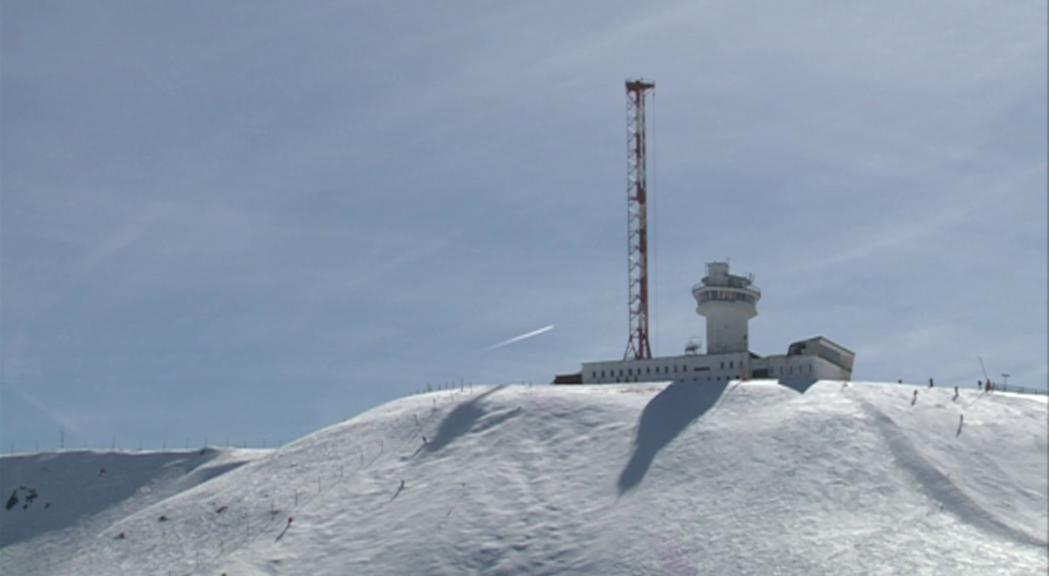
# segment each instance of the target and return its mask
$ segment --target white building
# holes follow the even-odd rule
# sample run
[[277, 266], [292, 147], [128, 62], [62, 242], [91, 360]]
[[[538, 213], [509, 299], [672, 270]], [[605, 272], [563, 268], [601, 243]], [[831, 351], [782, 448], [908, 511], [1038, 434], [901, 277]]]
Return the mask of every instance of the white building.
[[706, 318], [707, 354], [694, 353], [691, 345], [687, 354], [641, 360], [632, 359], [583, 363], [580, 374], [562, 375], [555, 378], [555, 384], [580, 383], [584, 384], [657, 381], [669, 380], [702, 383], [746, 379], [776, 379], [793, 385], [820, 380], [850, 380], [854, 358], [853, 352], [823, 337], [814, 337], [791, 344], [785, 355], [759, 356], [749, 351], [748, 321], [757, 315], [756, 305], [762, 294], [750, 278], [731, 274], [727, 262], [714, 262], [707, 265], [707, 276], [691, 290], [697, 303], [696, 311]]

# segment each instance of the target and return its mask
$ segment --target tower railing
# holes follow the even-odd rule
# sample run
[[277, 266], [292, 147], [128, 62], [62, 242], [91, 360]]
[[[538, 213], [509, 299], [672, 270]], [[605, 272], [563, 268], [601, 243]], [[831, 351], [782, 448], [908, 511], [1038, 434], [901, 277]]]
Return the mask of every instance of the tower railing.
[[703, 282], [695, 284], [692, 288], [692, 293], [695, 295], [704, 291], [719, 290], [738, 291], [752, 294], [759, 298], [761, 297], [761, 293], [760, 289], [752, 285], [745, 285], [741, 286], [728, 284], [710, 284]]
[[698, 303], [704, 303], [710, 301], [736, 302], [738, 301], [755, 304], [759, 298], [753, 294], [742, 291], [732, 290], [700, 290], [694, 292]]

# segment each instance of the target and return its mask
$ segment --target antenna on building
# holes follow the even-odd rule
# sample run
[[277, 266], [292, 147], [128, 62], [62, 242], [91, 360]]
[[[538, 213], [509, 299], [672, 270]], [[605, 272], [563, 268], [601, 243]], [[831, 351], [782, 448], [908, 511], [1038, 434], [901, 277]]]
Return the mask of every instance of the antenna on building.
[[627, 107], [627, 197], [628, 219], [628, 289], [629, 337], [623, 359], [650, 359], [652, 355], [649, 335], [647, 205], [645, 95], [654, 89], [655, 83], [639, 79], [626, 81]]

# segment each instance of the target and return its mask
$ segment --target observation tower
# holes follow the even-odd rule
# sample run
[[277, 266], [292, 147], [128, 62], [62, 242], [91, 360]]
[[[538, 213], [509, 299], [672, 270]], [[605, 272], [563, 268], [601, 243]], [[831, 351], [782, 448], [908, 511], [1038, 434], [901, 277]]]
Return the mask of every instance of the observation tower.
[[692, 292], [697, 304], [696, 312], [706, 318], [706, 330], [707, 354], [749, 352], [748, 334], [748, 321], [757, 315], [756, 304], [762, 293], [753, 283], [753, 278], [750, 274], [746, 277], [730, 274], [728, 262], [712, 262], [707, 264], [707, 276], [698, 284], [694, 286]]

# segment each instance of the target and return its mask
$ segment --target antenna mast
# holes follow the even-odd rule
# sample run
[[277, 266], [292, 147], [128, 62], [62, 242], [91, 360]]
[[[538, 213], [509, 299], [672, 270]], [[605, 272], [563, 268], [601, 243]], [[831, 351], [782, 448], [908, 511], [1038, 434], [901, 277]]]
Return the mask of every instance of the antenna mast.
[[623, 359], [648, 359], [652, 357], [649, 335], [648, 284], [647, 201], [645, 107], [645, 94], [655, 88], [655, 83], [639, 79], [626, 81], [627, 107], [627, 168], [628, 248], [628, 280], [629, 338]]

